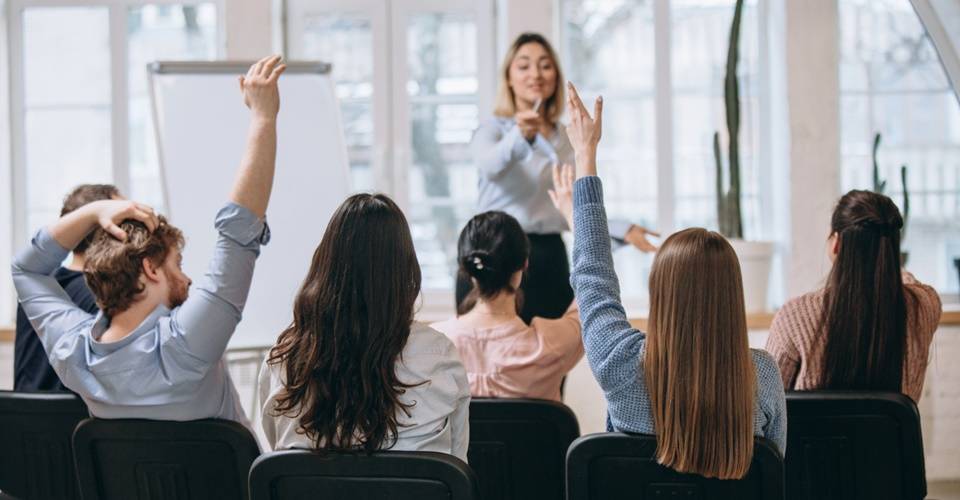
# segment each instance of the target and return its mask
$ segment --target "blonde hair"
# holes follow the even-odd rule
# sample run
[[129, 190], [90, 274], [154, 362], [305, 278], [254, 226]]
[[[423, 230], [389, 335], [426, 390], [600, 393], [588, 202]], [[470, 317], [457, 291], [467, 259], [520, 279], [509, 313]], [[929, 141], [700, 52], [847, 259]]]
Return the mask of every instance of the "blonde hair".
[[565, 95], [563, 75], [557, 56], [550, 43], [540, 34], [527, 32], [519, 35], [508, 50], [501, 66], [497, 97], [494, 114], [503, 117], [513, 117], [516, 113], [515, 94], [509, 84], [509, 73], [511, 64], [521, 47], [530, 43], [536, 43], [542, 46], [550, 57], [557, 72], [555, 91], [542, 105], [546, 119], [552, 124], [557, 124], [562, 114]]
[[749, 470], [753, 453], [753, 417], [756, 377], [749, 348], [740, 267], [734, 250], [721, 235], [698, 227], [676, 233], [667, 239], [657, 255], [650, 274], [650, 300], [649, 331], [643, 363], [643, 371], [650, 399], [657, 442], [657, 461], [678, 471], [723, 479], [742, 478]]

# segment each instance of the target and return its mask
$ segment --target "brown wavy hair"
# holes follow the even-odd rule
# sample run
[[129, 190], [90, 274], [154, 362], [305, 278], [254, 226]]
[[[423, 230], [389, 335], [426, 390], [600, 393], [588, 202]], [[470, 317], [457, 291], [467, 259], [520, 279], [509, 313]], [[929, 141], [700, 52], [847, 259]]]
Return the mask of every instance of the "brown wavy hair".
[[159, 224], [152, 233], [141, 221], [127, 219], [118, 226], [127, 233], [127, 241], [120, 241], [102, 229], [94, 230], [92, 243], [85, 253], [86, 262], [84, 268], [86, 283], [94, 295], [98, 306], [108, 318], [128, 309], [145, 289], [140, 280], [144, 258], [148, 260], [156, 266], [162, 266], [168, 255], [175, 249], [182, 249], [184, 245], [184, 238], [181, 231], [168, 223], [165, 217], [159, 215]]
[[390, 447], [395, 443], [401, 411], [410, 416], [409, 407], [398, 399], [411, 386], [398, 380], [395, 368], [410, 334], [415, 304], [421, 285], [421, 272], [407, 221], [400, 209], [389, 197], [381, 194], [358, 194], [348, 198], [335, 212], [313, 257], [311, 266], [295, 300], [293, 322], [279, 337], [268, 358], [268, 363], [282, 365], [286, 390], [277, 400], [274, 413], [298, 419], [300, 428], [318, 449], [349, 450], [358, 448], [368, 452]]
[[900, 234], [904, 222], [897, 207], [889, 197], [874, 192], [855, 190], [847, 193], [839, 200], [831, 219], [831, 231], [839, 239], [839, 249], [827, 281], [820, 325], [825, 339], [824, 369], [820, 376], [819, 387], [826, 389], [901, 391], [903, 362], [906, 351], [907, 303], [901, 272]]
[[658, 462], [679, 471], [723, 479], [739, 479], [749, 471], [753, 453], [753, 416], [756, 376], [748, 341], [742, 281], [738, 259], [732, 247], [720, 234], [700, 228], [692, 228], [674, 234], [665, 241], [655, 259], [650, 276], [649, 334], [643, 361], [643, 371], [649, 395], [656, 434]]

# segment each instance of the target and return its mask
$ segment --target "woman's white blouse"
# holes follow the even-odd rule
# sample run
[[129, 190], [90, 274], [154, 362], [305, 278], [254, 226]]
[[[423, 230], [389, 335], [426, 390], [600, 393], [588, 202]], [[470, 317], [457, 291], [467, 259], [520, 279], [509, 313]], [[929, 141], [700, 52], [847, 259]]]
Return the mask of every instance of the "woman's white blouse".
[[[469, 439], [469, 414], [470, 390], [465, 370], [454, 345], [447, 337], [426, 325], [414, 322], [408, 341], [396, 366], [399, 381], [409, 384], [422, 384], [409, 388], [399, 397], [402, 403], [410, 405], [410, 417], [400, 411], [397, 442], [389, 449], [403, 451], [431, 451], [451, 454], [466, 462]], [[275, 414], [274, 409], [277, 399], [284, 391], [282, 366], [268, 364], [264, 361], [259, 381], [259, 398], [261, 409], [261, 425], [270, 448], [276, 450], [295, 448], [304, 449], [314, 448], [312, 442], [300, 429], [298, 418]]]

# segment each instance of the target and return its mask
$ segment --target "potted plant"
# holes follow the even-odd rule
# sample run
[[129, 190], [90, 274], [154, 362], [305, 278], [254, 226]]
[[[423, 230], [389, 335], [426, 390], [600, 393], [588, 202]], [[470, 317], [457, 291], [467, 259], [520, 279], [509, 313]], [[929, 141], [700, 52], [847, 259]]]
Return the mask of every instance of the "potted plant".
[[726, 123], [728, 134], [728, 165], [726, 179], [726, 189], [724, 183], [724, 172], [719, 132], [715, 132], [713, 139], [713, 147], [716, 169], [716, 191], [718, 224], [720, 232], [728, 239], [739, 257], [745, 296], [745, 306], [748, 314], [766, 311], [769, 286], [769, 279], [773, 256], [774, 244], [768, 241], [744, 241], [741, 205], [739, 142], [740, 111], [739, 92], [737, 73], [740, 34], [743, 0], [737, 0], [730, 31], [724, 85], [724, 92]]
[[[877, 132], [874, 137], [872, 152], [872, 160], [873, 192], [880, 194], [885, 194], [886, 180], [881, 180], [879, 171], [878, 152], [882, 138], [881, 134]], [[905, 238], [907, 230], [907, 226], [910, 210], [910, 203], [907, 179], [907, 173], [908, 169], [907, 165], [901, 165], [900, 173], [902, 186], [903, 200], [901, 207], [901, 213], [903, 221], [903, 226], [901, 232], [901, 243]], [[908, 252], [901, 250], [901, 264], [905, 267], [908, 257]]]

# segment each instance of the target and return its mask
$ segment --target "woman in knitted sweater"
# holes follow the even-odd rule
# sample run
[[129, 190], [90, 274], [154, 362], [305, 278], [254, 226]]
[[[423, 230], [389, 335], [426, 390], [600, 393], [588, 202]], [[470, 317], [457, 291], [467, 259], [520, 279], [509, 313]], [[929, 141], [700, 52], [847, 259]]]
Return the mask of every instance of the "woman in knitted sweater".
[[902, 392], [918, 402], [921, 395], [930, 345], [942, 312], [941, 300], [934, 289], [917, 281], [911, 274], [901, 269], [900, 238], [903, 220], [895, 204], [886, 196], [871, 192], [854, 190], [841, 197], [832, 217], [828, 251], [833, 263], [825, 288], [793, 299], [780, 309], [773, 320], [766, 348], [777, 360], [784, 386], [791, 390], [840, 389]]
[[726, 479], [744, 477], [751, 463], [755, 435], [771, 439], [782, 453], [786, 444], [786, 415], [784, 391], [773, 359], [766, 352], [749, 350], [741, 278], [737, 258], [729, 244], [721, 235], [697, 228], [673, 234], [662, 246], [651, 269], [649, 336], [631, 327], [620, 300], [618, 282], [614, 271], [600, 179], [596, 175], [596, 149], [601, 133], [602, 102], [598, 99], [592, 120], [574, 89], [570, 85], [568, 103], [572, 121], [567, 130], [576, 154], [576, 181], [574, 185], [574, 266], [571, 280], [581, 312], [584, 345], [590, 366], [608, 401], [608, 429], [657, 435], [657, 461], [679, 471]]

